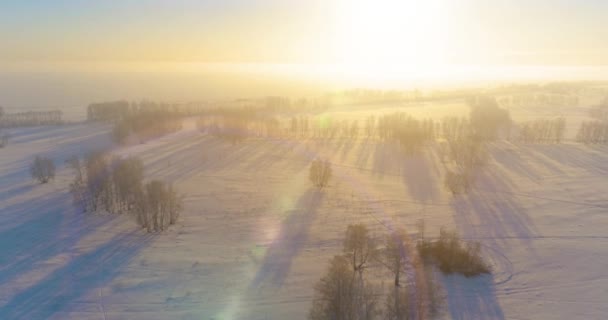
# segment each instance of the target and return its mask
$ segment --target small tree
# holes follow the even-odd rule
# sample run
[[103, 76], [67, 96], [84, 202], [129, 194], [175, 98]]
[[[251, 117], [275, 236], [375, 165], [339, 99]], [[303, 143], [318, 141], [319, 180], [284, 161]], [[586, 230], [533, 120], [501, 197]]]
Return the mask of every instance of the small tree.
[[367, 227], [363, 224], [357, 224], [355, 225], [349, 225], [347, 228], [343, 248], [345, 255], [351, 263], [353, 272], [358, 273], [362, 278], [362, 274], [369, 260], [375, 256], [376, 252], [376, 244], [370, 236]]
[[405, 233], [401, 230], [396, 230], [387, 235], [384, 253], [386, 265], [389, 269], [394, 275], [394, 283], [395, 287], [400, 287], [400, 275], [404, 267], [405, 255], [405, 247], [403, 241], [404, 241]]
[[32, 177], [37, 180], [41, 183], [46, 183], [53, 179], [55, 175], [55, 166], [52, 160], [49, 158], [38, 156], [36, 156], [33, 163], [30, 168], [30, 172]]
[[328, 160], [314, 159], [310, 167], [309, 173], [309, 177], [314, 186], [321, 188], [326, 187], [332, 175], [331, 163]]

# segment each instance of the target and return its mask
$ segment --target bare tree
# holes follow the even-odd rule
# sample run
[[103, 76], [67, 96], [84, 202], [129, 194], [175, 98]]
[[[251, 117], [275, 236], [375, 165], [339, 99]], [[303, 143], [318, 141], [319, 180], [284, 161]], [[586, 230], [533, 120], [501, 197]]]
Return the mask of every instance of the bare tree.
[[344, 241], [343, 250], [345, 255], [350, 261], [352, 266], [353, 272], [358, 273], [362, 278], [362, 274], [368, 263], [376, 254], [376, 244], [369, 234], [367, 227], [363, 224], [357, 224], [355, 225], [348, 225], [346, 232], [346, 236]]
[[389, 269], [394, 275], [394, 286], [399, 288], [400, 284], [400, 275], [404, 268], [405, 257], [405, 253], [404, 238], [406, 236], [403, 230], [394, 230], [386, 237], [384, 255], [386, 261], [386, 265]]
[[30, 167], [30, 172], [32, 177], [37, 180], [41, 183], [46, 183], [53, 179], [55, 175], [55, 166], [52, 160], [49, 158], [38, 156], [36, 156], [33, 163]]

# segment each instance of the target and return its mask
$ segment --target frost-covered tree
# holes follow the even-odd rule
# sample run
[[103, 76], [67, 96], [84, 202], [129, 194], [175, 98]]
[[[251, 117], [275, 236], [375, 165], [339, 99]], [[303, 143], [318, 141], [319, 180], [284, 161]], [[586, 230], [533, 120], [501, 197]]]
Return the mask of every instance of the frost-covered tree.
[[117, 198], [119, 212], [129, 212], [135, 203], [137, 195], [141, 192], [144, 173], [143, 163], [139, 158], [131, 157], [124, 159], [115, 159], [113, 166], [112, 179], [114, 184]]
[[41, 183], [47, 183], [55, 177], [55, 166], [53, 161], [49, 158], [40, 156], [36, 156], [33, 163], [30, 167], [30, 171], [32, 178], [36, 179]]
[[165, 230], [171, 225], [176, 223], [182, 208], [182, 199], [172, 187], [159, 180], [153, 180], [146, 184], [142, 192], [135, 195], [135, 202], [136, 204], [135, 213], [138, 224], [149, 232], [157, 232]]

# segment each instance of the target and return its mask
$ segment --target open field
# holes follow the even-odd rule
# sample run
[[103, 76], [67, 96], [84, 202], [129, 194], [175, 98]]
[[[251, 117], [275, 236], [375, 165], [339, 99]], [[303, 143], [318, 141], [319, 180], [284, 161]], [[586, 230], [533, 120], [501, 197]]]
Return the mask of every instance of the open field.
[[[345, 227], [354, 223], [366, 223], [376, 238], [383, 238], [388, 228], [399, 226], [415, 237], [417, 223], [423, 218], [432, 238], [442, 226], [458, 231], [463, 239], [480, 240], [483, 254], [493, 268], [492, 274], [473, 278], [438, 276], [446, 297], [443, 319], [604, 319], [608, 309], [605, 299], [608, 294], [608, 215], [608, 147], [579, 144], [571, 141], [579, 122], [587, 116], [583, 107], [560, 108], [560, 114], [569, 119], [566, 143], [533, 145], [504, 141], [490, 143], [488, 163], [476, 172], [474, 186], [468, 194], [453, 196], [444, 186], [445, 165], [435, 143], [426, 144], [419, 154], [408, 156], [395, 152], [387, 143], [374, 139], [250, 138], [236, 146], [198, 131], [193, 119], [186, 119], [182, 130], [142, 144], [119, 147], [112, 145], [107, 124], [76, 123], [63, 126], [11, 129], [11, 144], [0, 152], [0, 319], [305, 319], [311, 304], [314, 283], [321, 277], [330, 258], [341, 252]], [[144, 161], [146, 174], [172, 183], [184, 197], [185, 209], [178, 224], [161, 234], [145, 234], [128, 215], [84, 214], [73, 208], [68, 188], [73, 175], [63, 162], [71, 156], [108, 148], [117, 156], [138, 156]], [[325, 117], [363, 119], [367, 115], [403, 111], [418, 117], [465, 114], [469, 111], [461, 101], [415, 105], [390, 104], [329, 109]], [[36, 154], [52, 157], [58, 166], [56, 181], [41, 186], [32, 181], [27, 168]], [[320, 156], [330, 160], [335, 174], [328, 187], [317, 191], [307, 179], [310, 161]], [[513, 109], [513, 119], [524, 120], [545, 116], [542, 110]]]

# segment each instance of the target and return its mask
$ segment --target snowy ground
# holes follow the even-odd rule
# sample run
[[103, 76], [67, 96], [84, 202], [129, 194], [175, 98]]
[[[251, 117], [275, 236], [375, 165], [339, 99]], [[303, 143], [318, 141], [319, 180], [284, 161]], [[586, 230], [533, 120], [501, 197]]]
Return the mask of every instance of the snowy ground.
[[[432, 147], [426, 148], [423, 155], [405, 158], [392, 153], [389, 147], [363, 139], [330, 141], [255, 139], [233, 146], [200, 133], [187, 123], [183, 131], [146, 143], [112, 150], [117, 155], [137, 155], [145, 161], [146, 176], [172, 181], [185, 198], [185, 210], [178, 225], [163, 234], [144, 234], [128, 216], [80, 214], [71, 205], [67, 189], [72, 175], [63, 162], [70, 156], [111, 147], [107, 125], [75, 124], [61, 127], [13, 129], [9, 147], [0, 150], [0, 319], [305, 319], [310, 305], [315, 282], [320, 278], [330, 257], [340, 252], [344, 230], [348, 224], [365, 222], [380, 239], [388, 226], [400, 226], [414, 234], [418, 220], [425, 219], [428, 233], [436, 234], [440, 226], [457, 229], [464, 238], [481, 240], [485, 257], [493, 264], [494, 275], [471, 279], [452, 276], [439, 279], [447, 295], [444, 317], [455, 319], [605, 319], [608, 314], [608, 230], [608, 182], [608, 148], [568, 143], [560, 145], [522, 145], [502, 142], [492, 145], [490, 163], [478, 174], [475, 190], [466, 196], [454, 198], [443, 189], [443, 164]], [[312, 189], [307, 177], [310, 159], [320, 154], [334, 162], [334, 180], [322, 193]], [[51, 156], [59, 167], [57, 180], [41, 186], [30, 180], [27, 166], [37, 154]]]

